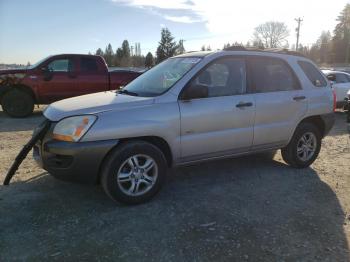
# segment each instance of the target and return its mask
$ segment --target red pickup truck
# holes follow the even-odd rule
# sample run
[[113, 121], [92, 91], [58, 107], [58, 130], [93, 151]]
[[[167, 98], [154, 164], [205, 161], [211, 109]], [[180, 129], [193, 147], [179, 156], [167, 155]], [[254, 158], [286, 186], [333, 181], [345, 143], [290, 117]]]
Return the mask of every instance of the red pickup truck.
[[48, 57], [25, 69], [7, 70], [0, 70], [0, 103], [4, 112], [13, 117], [26, 117], [32, 113], [35, 104], [48, 104], [65, 98], [103, 91], [119, 89], [121, 86], [125, 85], [140, 75], [141, 72], [129, 70], [109, 70], [104, 60], [101, 56], [89, 55], [67, 54], [61, 54]]

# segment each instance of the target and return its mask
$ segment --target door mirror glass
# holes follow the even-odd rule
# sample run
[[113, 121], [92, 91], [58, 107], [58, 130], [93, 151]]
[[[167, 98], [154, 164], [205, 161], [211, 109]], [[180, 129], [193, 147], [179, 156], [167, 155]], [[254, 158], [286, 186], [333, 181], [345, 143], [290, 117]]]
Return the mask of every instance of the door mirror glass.
[[195, 84], [193, 85], [189, 85], [184, 91], [182, 96], [182, 100], [188, 100], [200, 98], [207, 98], [208, 96], [208, 87], [205, 85], [199, 84]]
[[52, 79], [53, 75], [52, 71], [46, 66], [42, 66], [44, 67], [41, 67], [41, 71], [43, 75], [43, 79], [46, 81], [50, 81]]
[[336, 80], [336, 79], [335, 75], [331, 74], [329, 75], [327, 75], [327, 79], [332, 82], [335, 82]]
[[47, 66], [43, 66], [43, 68], [42, 66], [40, 70], [44, 73], [48, 71], [49, 71]]

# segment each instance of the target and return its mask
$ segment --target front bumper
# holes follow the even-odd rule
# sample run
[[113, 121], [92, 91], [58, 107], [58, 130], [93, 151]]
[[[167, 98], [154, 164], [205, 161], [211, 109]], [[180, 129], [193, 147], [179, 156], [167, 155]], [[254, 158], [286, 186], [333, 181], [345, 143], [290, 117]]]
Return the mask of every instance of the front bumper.
[[45, 137], [34, 146], [33, 151], [33, 156], [39, 166], [47, 171], [56, 178], [68, 181], [93, 184], [98, 182], [99, 173], [102, 162], [104, 158], [111, 149], [118, 144], [118, 140], [108, 140], [88, 142], [71, 142], [59, 141], [52, 139], [53, 126], [52, 125]]

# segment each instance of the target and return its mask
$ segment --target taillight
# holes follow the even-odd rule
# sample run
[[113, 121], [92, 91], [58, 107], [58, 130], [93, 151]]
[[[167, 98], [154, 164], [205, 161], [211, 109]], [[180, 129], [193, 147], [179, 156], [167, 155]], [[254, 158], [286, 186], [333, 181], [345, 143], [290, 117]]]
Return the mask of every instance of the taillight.
[[333, 94], [333, 110], [335, 113], [336, 109], [336, 92], [333, 90], [335, 89], [332, 90]]

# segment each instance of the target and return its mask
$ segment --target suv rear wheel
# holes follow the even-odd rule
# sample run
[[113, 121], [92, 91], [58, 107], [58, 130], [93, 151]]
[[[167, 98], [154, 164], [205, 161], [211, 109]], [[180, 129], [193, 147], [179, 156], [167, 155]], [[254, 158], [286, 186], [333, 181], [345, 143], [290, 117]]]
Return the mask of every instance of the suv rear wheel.
[[3, 96], [1, 100], [1, 104], [3, 109], [5, 113], [12, 117], [18, 118], [25, 117], [33, 113], [34, 107], [34, 100], [32, 96], [27, 92], [18, 89], [14, 89], [7, 91]]
[[285, 162], [293, 167], [300, 168], [305, 168], [309, 166], [314, 162], [318, 155], [321, 148], [321, 135], [319, 129], [314, 125], [310, 123], [301, 123], [297, 128], [289, 144], [284, 148], [281, 151], [283, 159]]
[[110, 154], [106, 160], [102, 171], [101, 182], [103, 188], [107, 195], [116, 201], [128, 204], [137, 204], [145, 202], [151, 199], [160, 189], [165, 179], [167, 167], [166, 160], [162, 151], [155, 146], [149, 143], [141, 141], [134, 141], [132, 142], [128, 142]]

